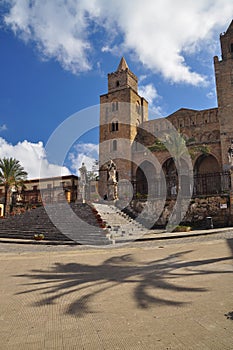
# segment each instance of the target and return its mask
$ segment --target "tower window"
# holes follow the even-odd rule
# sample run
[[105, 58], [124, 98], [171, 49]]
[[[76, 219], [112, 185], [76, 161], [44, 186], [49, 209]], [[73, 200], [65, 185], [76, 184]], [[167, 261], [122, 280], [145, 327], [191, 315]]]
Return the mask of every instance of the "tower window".
[[118, 101], [114, 102], [112, 102], [112, 111], [118, 111]]
[[140, 104], [137, 100], [136, 105], [136, 111], [139, 115], [140, 114], [141, 108], [140, 109]]
[[115, 151], [117, 150], [117, 140], [113, 140], [112, 146], [112, 150]]
[[231, 43], [231, 52], [233, 55], [233, 43]]
[[119, 126], [118, 121], [114, 121], [116, 122], [112, 122], [111, 125], [111, 131], [114, 132], [119, 130]]
[[119, 81], [116, 81], [116, 87], [119, 87], [120, 83]]

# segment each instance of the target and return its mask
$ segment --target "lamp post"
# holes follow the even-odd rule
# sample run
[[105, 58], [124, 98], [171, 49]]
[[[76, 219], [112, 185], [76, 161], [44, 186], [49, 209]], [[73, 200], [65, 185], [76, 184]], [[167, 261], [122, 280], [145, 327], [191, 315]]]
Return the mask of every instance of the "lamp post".
[[81, 164], [83, 165], [79, 168], [80, 176], [80, 185], [81, 189], [82, 203], [84, 204], [86, 201], [86, 193], [87, 177], [87, 171], [86, 167], [84, 163]]
[[13, 210], [14, 205], [16, 201], [17, 190], [15, 186], [12, 186], [10, 190], [11, 191], [10, 200], [10, 212], [14, 211]]
[[228, 152], [227, 152], [229, 164], [230, 180], [230, 206], [229, 210], [230, 216], [230, 224], [232, 224], [233, 219], [232, 221], [233, 205], [233, 140], [231, 140], [231, 144], [229, 148], [228, 147]]

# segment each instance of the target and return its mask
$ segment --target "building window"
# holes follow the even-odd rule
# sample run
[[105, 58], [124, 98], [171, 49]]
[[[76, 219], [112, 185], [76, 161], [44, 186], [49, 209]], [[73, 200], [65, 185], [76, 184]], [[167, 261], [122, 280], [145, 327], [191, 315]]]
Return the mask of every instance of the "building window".
[[111, 125], [111, 131], [114, 132], [119, 130], [119, 126], [118, 121], [114, 121], [116, 122], [112, 122]]
[[119, 87], [120, 83], [119, 81], [116, 81], [116, 87]]
[[139, 101], [137, 101], [136, 104], [136, 111], [139, 115], [141, 110]]
[[118, 111], [118, 101], [114, 101], [116, 102], [112, 102], [112, 112], [117, 111]]
[[117, 140], [113, 140], [112, 146], [112, 150], [115, 151], [117, 150]]

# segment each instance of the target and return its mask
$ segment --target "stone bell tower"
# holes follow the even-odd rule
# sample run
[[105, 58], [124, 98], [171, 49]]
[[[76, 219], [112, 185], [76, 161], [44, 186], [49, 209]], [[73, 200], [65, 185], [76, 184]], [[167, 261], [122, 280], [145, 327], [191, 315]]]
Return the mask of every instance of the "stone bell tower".
[[148, 104], [146, 100], [138, 94], [138, 80], [135, 74], [129, 68], [123, 56], [115, 72], [108, 74], [108, 92], [100, 97], [100, 129], [99, 152], [100, 169], [99, 188], [99, 194], [103, 197], [106, 192], [106, 185], [107, 177], [105, 165], [111, 158], [116, 165], [118, 182], [124, 180], [131, 181], [132, 173], [132, 165], [131, 161], [132, 149], [132, 144], [137, 133], [137, 126], [143, 122], [148, 120]]
[[226, 32], [220, 35], [221, 51], [221, 60], [219, 60], [217, 56], [214, 57], [214, 61], [216, 82], [217, 95], [218, 101], [218, 114], [220, 126], [221, 147], [223, 164], [223, 170], [229, 168], [229, 163], [227, 153], [228, 149], [231, 144], [231, 140], [233, 140], [233, 19]]

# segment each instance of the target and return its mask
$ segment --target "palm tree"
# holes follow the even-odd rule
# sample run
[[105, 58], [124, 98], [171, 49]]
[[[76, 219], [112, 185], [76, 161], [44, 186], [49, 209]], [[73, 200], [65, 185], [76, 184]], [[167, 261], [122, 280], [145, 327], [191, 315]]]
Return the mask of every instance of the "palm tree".
[[0, 184], [3, 184], [5, 193], [4, 194], [4, 208], [3, 215], [5, 216], [7, 212], [7, 211], [9, 192], [11, 188], [16, 187], [16, 189], [19, 185], [23, 185], [24, 179], [25, 181], [27, 177], [27, 173], [22, 166], [21, 166], [19, 161], [14, 158], [7, 158], [3, 157], [5, 158], [0, 159]]

